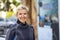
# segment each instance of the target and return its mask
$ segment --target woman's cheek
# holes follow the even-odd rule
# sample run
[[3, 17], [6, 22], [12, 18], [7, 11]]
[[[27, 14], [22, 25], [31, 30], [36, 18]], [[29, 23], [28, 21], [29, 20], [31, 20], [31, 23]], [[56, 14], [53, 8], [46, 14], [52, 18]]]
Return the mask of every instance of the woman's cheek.
[[25, 18], [27, 18], [27, 15], [25, 15]]
[[21, 16], [18, 16], [18, 19], [21, 19]]

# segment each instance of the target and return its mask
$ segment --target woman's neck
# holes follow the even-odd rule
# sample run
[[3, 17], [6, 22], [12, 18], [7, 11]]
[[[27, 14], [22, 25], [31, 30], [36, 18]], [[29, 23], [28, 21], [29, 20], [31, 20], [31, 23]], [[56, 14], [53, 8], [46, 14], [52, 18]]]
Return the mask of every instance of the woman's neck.
[[20, 23], [25, 24], [27, 22], [23, 22], [19, 20], [17, 20], [17, 23], [20, 24]]

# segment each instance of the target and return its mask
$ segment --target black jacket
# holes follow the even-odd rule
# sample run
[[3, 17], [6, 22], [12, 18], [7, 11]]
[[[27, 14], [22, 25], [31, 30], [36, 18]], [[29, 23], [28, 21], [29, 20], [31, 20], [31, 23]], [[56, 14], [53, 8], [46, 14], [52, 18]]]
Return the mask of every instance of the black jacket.
[[34, 30], [32, 26], [27, 24], [27, 23], [24, 24], [19, 21], [17, 21], [17, 23], [13, 25], [12, 24], [8, 32], [7, 33], [6, 40], [14, 40], [15, 36], [16, 38], [16, 40], [35, 40], [34, 31]]

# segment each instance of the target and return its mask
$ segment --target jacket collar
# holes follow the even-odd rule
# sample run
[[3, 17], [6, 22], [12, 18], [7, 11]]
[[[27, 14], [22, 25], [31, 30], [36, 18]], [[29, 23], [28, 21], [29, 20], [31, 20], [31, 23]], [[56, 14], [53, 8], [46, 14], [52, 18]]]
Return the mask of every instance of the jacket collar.
[[24, 23], [23, 23], [18, 20], [17, 19], [17, 24], [19, 24], [18, 28], [24, 29], [28, 27], [26, 22]]

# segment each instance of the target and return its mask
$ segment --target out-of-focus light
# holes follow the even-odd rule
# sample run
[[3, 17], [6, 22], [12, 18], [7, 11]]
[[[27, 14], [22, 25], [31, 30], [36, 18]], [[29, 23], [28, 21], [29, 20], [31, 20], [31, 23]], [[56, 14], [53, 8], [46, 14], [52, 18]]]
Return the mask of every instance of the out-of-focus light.
[[14, 4], [10, 4], [10, 6], [12, 9], [16, 7]]
[[13, 10], [16, 15], [16, 8], [13, 9]]
[[[2, 18], [6, 18], [6, 12], [2, 11]], [[3, 15], [4, 15], [4, 16], [3, 17]]]
[[1, 5], [0, 8], [3, 9], [4, 5], [2, 2], [0, 5]]
[[12, 3], [13, 1], [14, 0], [10, 0], [8, 1]]
[[17, 2], [21, 2], [21, 0], [16, 0]]

